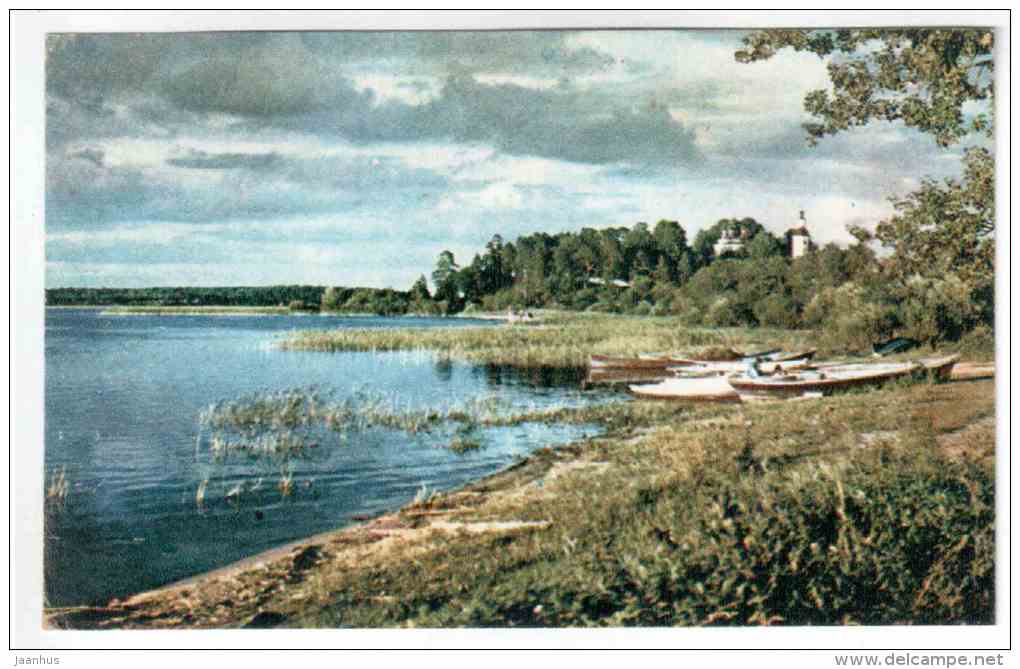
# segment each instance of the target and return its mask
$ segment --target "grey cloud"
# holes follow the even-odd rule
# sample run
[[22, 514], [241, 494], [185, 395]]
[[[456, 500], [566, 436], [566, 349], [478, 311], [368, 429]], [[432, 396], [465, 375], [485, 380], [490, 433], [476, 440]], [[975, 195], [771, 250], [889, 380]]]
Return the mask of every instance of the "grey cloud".
[[538, 90], [511, 84], [486, 85], [469, 76], [450, 76], [436, 98], [419, 106], [393, 101], [373, 105], [365, 97], [348, 96], [347, 103], [333, 109], [284, 118], [254, 118], [234, 129], [239, 134], [258, 132], [274, 127], [340, 137], [358, 144], [436, 140], [463, 143], [488, 143], [510, 155], [531, 155], [582, 163], [598, 164], [621, 161], [663, 163], [687, 163], [702, 160], [691, 131], [672, 118], [664, 105], [648, 104], [635, 107], [630, 100], [620, 101], [606, 95], [562, 86], [549, 90]]
[[83, 149], [81, 150], [70, 153], [68, 157], [73, 159], [75, 158], [85, 160], [100, 168], [104, 167], [105, 152], [99, 149]]
[[545, 76], [574, 75], [598, 71], [615, 62], [613, 56], [589, 47], [571, 48], [565, 43], [570, 31], [487, 31], [481, 32], [425, 31], [421, 32], [368, 32], [354, 33], [324, 32], [303, 34], [302, 39], [309, 48], [326, 58], [354, 64], [365, 61], [399, 63], [401, 70], [418, 73], [462, 73], [484, 71], [538, 74]]
[[406, 167], [394, 159], [361, 157], [352, 159], [324, 158], [301, 159], [271, 154], [195, 154], [167, 162], [184, 161], [184, 166], [221, 171], [221, 179], [208, 182], [176, 179], [171, 170], [155, 171], [124, 167], [101, 167], [94, 162], [65, 155], [51, 156], [48, 162], [46, 197], [47, 224], [50, 229], [97, 229], [128, 221], [167, 221], [193, 223], [266, 220], [297, 215], [355, 211], [370, 206], [376, 211], [385, 212], [429, 202], [448, 185], [447, 178], [427, 169]]
[[165, 163], [177, 167], [196, 169], [264, 169], [279, 163], [281, 159], [280, 155], [274, 152], [262, 153], [215, 153], [211, 154], [203, 151], [192, 151], [184, 157], [167, 159]]
[[[646, 106], [633, 110], [631, 98], [616, 99], [609, 93], [576, 90], [566, 83], [552, 90], [537, 90], [509, 84], [485, 85], [475, 80], [470, 71], [544, 72], [565, 75], [593, 70], [611, 63], [612, 57], [589, 48], [568, 49], [563, 32], [486, 33], [350, 33], [227, 35], [218, 40], [207, 36], [92, 36], [52, 41], [48, 87], [51, 93], [50, 147], [73, 138], [136, 133], [170, 136], [179, 132], [200, 132], [208, 126], [207, 114], [218, 113], [238, 117], [232, 129], [237, 135], [275, 129], [342, 138], [355, 143], [437, 140], [491, 143], [508, 154], [541, 156], [578, 162], [601, 163], [620, 161], [681, 162], [699, 160], [692, 133], [671, 118], [664, 107]], [[437, 98], [419, 106], [393, 101], [380, 102], [370, 90], [358, 91], [344, 74], [345, 65], [358, 59], [416, 59], [451, 71]], [[97, 96], [70, 97], [71, 93], [91, 89]], [[137, 70], [126, 65], [136, 58]]]

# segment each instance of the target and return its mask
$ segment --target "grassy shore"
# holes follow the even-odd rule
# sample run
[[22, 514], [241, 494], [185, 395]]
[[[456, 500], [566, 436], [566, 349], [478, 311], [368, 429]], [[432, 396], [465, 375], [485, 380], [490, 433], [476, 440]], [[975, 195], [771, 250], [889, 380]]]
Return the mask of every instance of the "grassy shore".
[[[46, 624], [67, 628], [581, 626], [920, 624], [992, 623], [994, 615], [995, 382], [991, 380], [933, 383], [915, 380], [820, 399], [728, 405], [631, 401], [544, 412], [534, 420], [595, 423], [605, 428], [601, 436], [561, 448], [539, 450], [517, 466], [451, 493], [425, 494], [405, 508], [356, 526], [308, 539], [185, 583], [105, 606], [50, 610]], [[763, 330], [707, 330], [683, 328], [675, 319], [544, 313], [538, 326], [441, 329], [342, 330], [300, 333], [282, 343], [285, 348], [328, 351], [429, 349], [462, 360], [536, 368], [584, 366], [590, 353], [690, 352], [719, 345], [746, 349], [811, 347], [811, 333]], [[965, 354], [967, 360], [989, 360], [988, 347]], [[226, 418], [250, 423], [244, 404]]]
[[548, 626], [990, 623], [994, 612], [994, 381], [918, 383], [812, 400], [746, 405], [684, 405], [638, 401], [564, 411], [563, 419], [599, 422], [608, 430], [603, 436], [555, 450], [540, 450], [522, 464], [454, 492], [424, 496], [403, 509], [356, 527], [313, 538], [176, 587], [141, 595], [106, 607], [50, 610], [48, 625], [71, 628]]

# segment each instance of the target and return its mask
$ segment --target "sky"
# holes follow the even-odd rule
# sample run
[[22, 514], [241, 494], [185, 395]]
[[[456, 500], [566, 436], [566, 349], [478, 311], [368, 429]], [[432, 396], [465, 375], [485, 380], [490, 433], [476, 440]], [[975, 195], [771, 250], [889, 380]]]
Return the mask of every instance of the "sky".
[[941, 178], [958, 174], [959, 150], [938, 149], [932, 139], [900, 124], [877, 123], [808, 145], [802, 124], [813, 119], [802, 109], [806, 92], [829, 87], [824, 59], [785, 51], [768, 61], [742, 65], [734, 60], [743, 31], [366, 32], [52, 34], [46, 42], [46, 286], [110, 287], [305, 284], [408, 288], [446, 248], [465, 264], [497, 233], [509, 241], [521, 235], [678, 220], [690, 237], [722, 218], [751, 216], [778, 235], [794, 224], [803, 209], [814, 241], [847, 243], [849, 224], [872, 226], [892, 211], [888, 199], [916, 189], [922, 176]]

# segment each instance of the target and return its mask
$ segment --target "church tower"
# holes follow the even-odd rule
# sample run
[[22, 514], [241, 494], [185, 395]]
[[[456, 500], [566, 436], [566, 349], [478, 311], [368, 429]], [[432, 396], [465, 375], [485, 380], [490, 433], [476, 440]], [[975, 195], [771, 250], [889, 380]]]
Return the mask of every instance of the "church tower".
[[806, 224], [805, 212], [801, 209], [800, 216], [799, 225], [787, 231], [788, 249], [790, 258], [794, 259], [802, 256], [808, 251], [811, 246], [811, 239]]

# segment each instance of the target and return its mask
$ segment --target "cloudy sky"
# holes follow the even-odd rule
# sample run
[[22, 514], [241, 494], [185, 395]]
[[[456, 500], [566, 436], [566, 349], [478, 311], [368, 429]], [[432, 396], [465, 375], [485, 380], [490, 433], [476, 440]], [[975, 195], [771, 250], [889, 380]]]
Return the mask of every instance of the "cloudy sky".
[[958, 155], [899, 125], [877, 124], [807, 147], [804, 137], [803, 95], [828, 84], [824, 61], [787, 52], [767, 62], [743, 66], [733, 59], [743, 33], [736, 31], [589, 32], [217, 33], [122, 35], [51, 35], [46, 46], [46, 286], [256, 285], [294, 283], [407, 287], [447, 248], [466, 263], [496, 232], [508, 239], [536, 231], [554, 232], [677, 219], [691, 236], [720, 218], [752, 216], [779, 234], [804, 210], [817, 241], [847, 241], [847, 223], [874, 223], [890, 211], [886, 198], [916, 188], [919, 177], [956, 174]]

